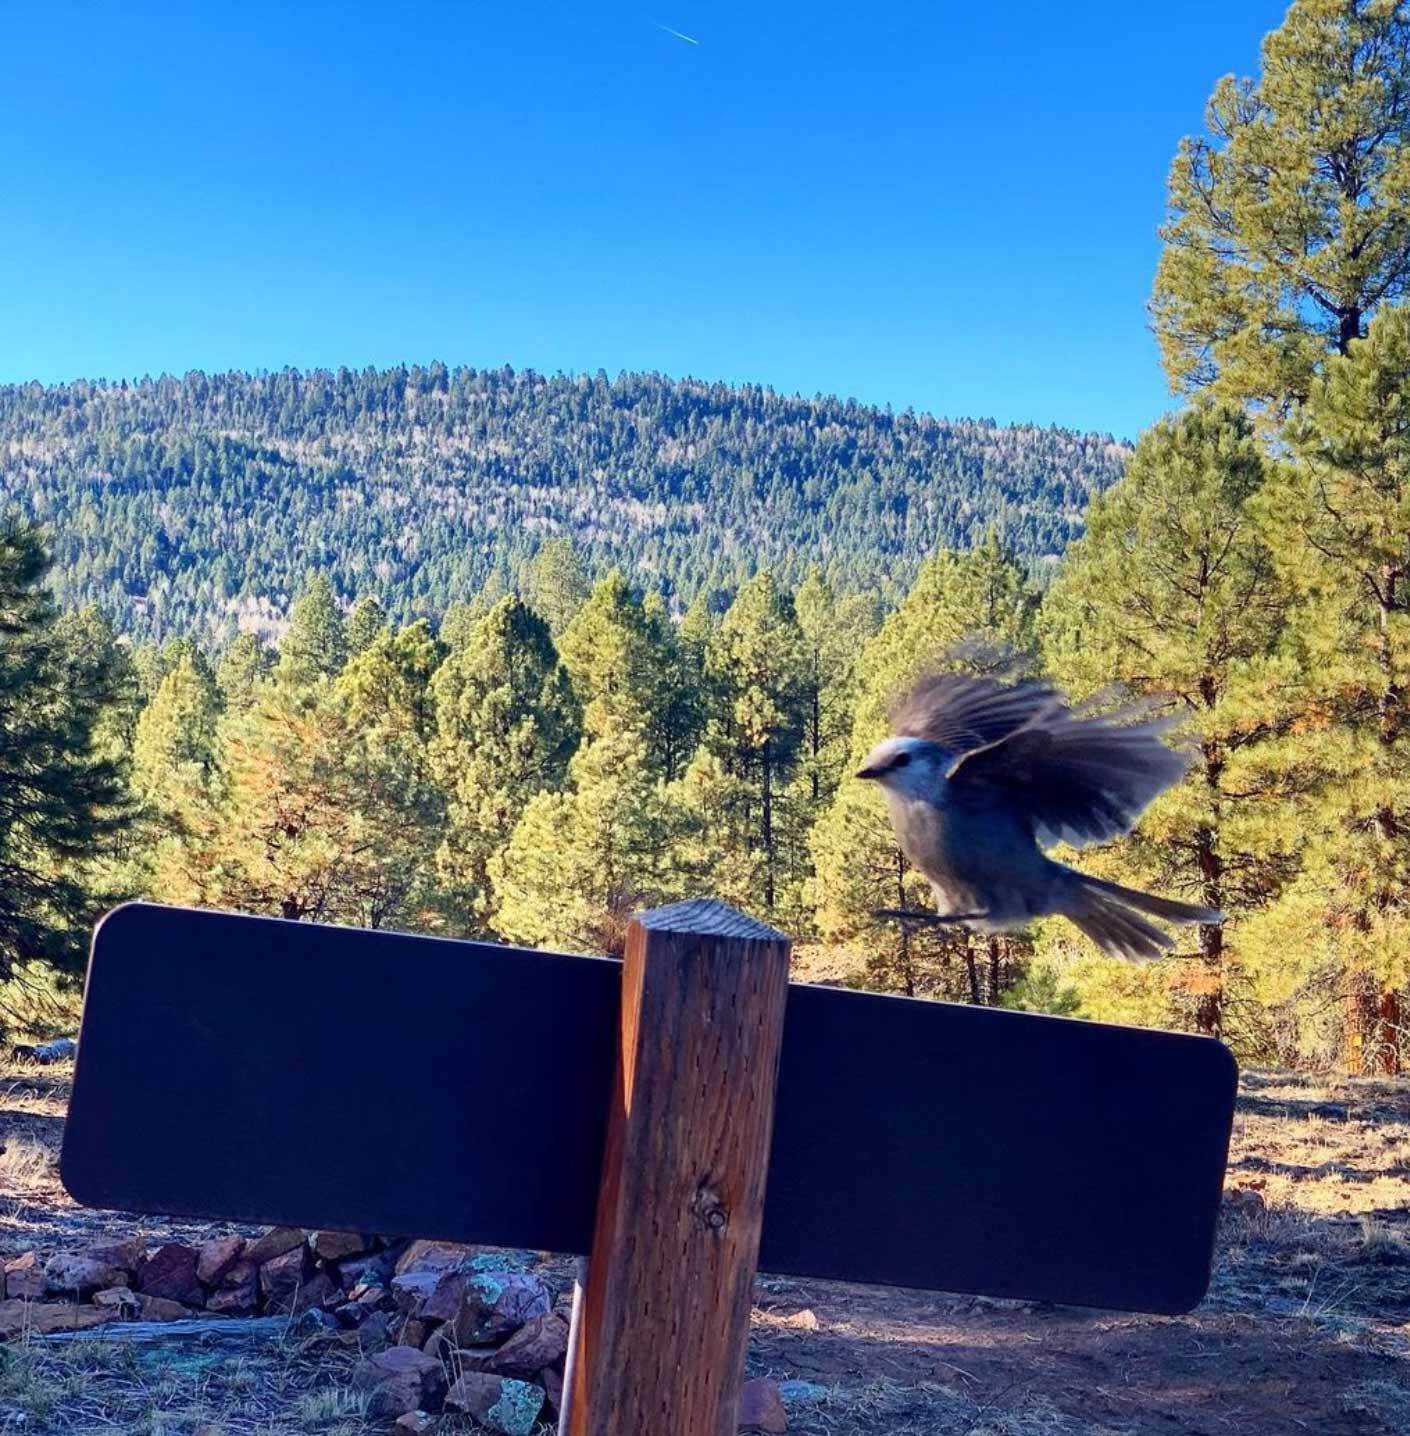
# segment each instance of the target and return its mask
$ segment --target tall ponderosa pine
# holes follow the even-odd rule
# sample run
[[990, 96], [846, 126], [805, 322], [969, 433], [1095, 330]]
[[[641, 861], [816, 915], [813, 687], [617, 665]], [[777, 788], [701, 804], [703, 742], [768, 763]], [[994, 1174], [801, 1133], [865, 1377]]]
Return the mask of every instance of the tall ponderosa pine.
[[530, 799], [508, 844], [491, 856], [490, 872], [497, 903], [493, 927], [506, 940], [567, 950], [620, 955], [624, 948], [627, 922], [634, 912], [681, 896], [679, 867], [673, 860], [672, 806], [651, 769], [642, 735], [628, 727], [599, 735], [581, 747], [570, 765], [566, 790], [538, 792]]
[[[11, 522], [0, 523], [0, 976], [8, 976], [27, 961], [48, 960], [72, 971], [80, 968], [93, 921], [101, 904], [84, 880], [86, 866], [116, 843], [128, 820], [119, 765], [99, 751], [94, 739], [106, 705], [114, 698], [109, 667], [77, 661], [56, 632], [56, 614], [44, 582], [49, 564], [37, 531]], [[74, 690], [79, 681], [92, 685], [86, 693]]]
[[555, 637], [564, 631], [590, 591], [588, 577], [571, 539], [556, 538], [546, 541], [521, 571], [519, 585], [525, 603], [544, 619]]
[[660, 659], [641, 600], [634, 594], [621, 570], [614, 570], [596, 584], [557, 639], [559, 652], [583, 711], [584, 731], [595, 737], [623, 730], [644, 734], [652, 727], [658, 700], [657, 670]]
[[1208, 135], [1183, 141], [1169, 180], [1169, 214], [1151, 308], [1171, 384], [1188, 391], [1212, 383], [1222, 397], [1270, 406], [1277, 414], [1306, 392], [1327, 353], [1344, 353], [1380, 305], [1404, 295], [1410, 285], [1410, 11], [1398, 0], [1295, 0], [1282, 26], [1264, 41], [1262, 74], [1257, 82], [1226, 77], [1215, 89], [1208, 108]]
[[154, 868], [153, 889], [161, 897], [307, 920], [432, 930], [438, 927], [434, 856], [443, 826], [442, 797], [427, 768], [433, 709], [427, 689], [441, 652], [425, 623], [395, 633], [385, 632], [332, 681], [307, 688], [286, 682], [262, 685], [251, 704], [228, 712], [218, 728], [218, 775], [209, 802], [188, 808], [178, 837], [164, 844]]
[[133, 788], [153, 815], [161, 822], [178, 817], [180, 809], [207, 789], [215, 767], [216, 727], [221, 708], [220, 693], [208, 663], [200, 662], [185, 653], [163, 679], [157, 692], [138, 718], [133, 747]]
[[276, 674], [281, 680], [297, 686], [306, 686], [321, 680], [330, 680], [340, 672], [348, 656], [347, 637], [343, 615], [330, 581], [322, 572], [312, 575], [300, 596], [291, 607], [288, 627], [280, 643]]
[[253, 703], [259, 683], [267, 677], [273, 666], [274, 658], [265, 642], [255, 633], [241, 632], [231, 641], [216, 667], [216, 681], [221, 693], [223, 706], [228, 711], [243, 711]]
[[[873, 916], [881, 909], [925, 909], [933, 906], [928, 884], [907, 862], [896, 843], [883, 803], [869, 786], [845, 777], [811, 833], [816, 923], [826, 943], [865, 955], [870, 981], [883, 988], [972, 1000], [996, 1000], [1013, 971], [1022, 944], [1002, 938], [980, 948], [968, 935], [933, 930], [913, 932]], [[1033, 649], [1036, 600], [1019, 565], [994, 535], [966, 555], [942, 549], [926, 561], [911, 591], [865, 648], [857, 668], [857, 695], [850, 742], [849, 773], [886, 731], [886, 710], [893, 696], [944, 661], [952, 649], [970, 639], [987, 640], [1021, 655]], [[952, 659], [954, 666], [974, 666], [966, 660]]]
[[346, 621], [346, 643], [348, 655], [352, 657], [361, 653], [388, 629], [388, 619], [385, 609], [375, 596], [363, 596], [354, 606]]
[[545, 621], [512, 594], [496, 604], [477, 626], [465, 647], [453, 650], [432, 680], [437, 728], [432, 757], [434, 770], [447, 796], [447, 829], [436, 858], [457, 929], [469, 933], [487, 932], [495, 904], [489, 869], [490, 858], [507, 843], [530, 798], [538, 791], [560, 787], [580, 732], [581, 714]]
[[800, 780], [805, 784], [807, 800], [816, 811], [830, 802], [850, 757], [850, 739], [857, 693], [856, 670], [862, 652], [875, 630], [875, 601], [860, 593], [837, 594], [816, 566], [812, 567], [794, 596], [795, 613], [803, 640], [804, 674], [804, 720]]
[[1331, 359], [1287, 431], [1292, 462], [1283, 466], [1266, 499], [1267, 530], [1288, 578], [1305, 596], [1298, 618], [1315, 701], [1302, 728], [1299, 759], [1323, 779], [1318, 800], [1304, 817], [1303, 831], [1310, 836], [1308, 871], [1280, 914], [1310, 949], [1335, 966], [1347, 1008], [1342, 1059], [1354, 1069], [1393, 1070], [1410, 1058], [1407, 1024], [1410, 938], [1410, 308], [1386, 308], [1346, 356]]
[[[1268, 903], [1295, 867], [1296, 827], [1278, 801], [1282, 777], [1267, 744], [1287, 726], [1288, 667], [1277, 654], [1291, 596], [1257, 524], [1255, 509], [1268, 471], [1249, 422], [1238, 409], [1204, 404], [1146, 431], [1123, 480], [1091, 507], [1087, 530], [1043, 604], [1045, 662], [1062, 685], [1082, 696], [1115, 684], [1159, 704], [1175, 720], [1193, 761], [1190, 777], [1159, 800], [1133, 835], [1083, 863], [1113, 878], [1194, 900], [1236, 918]], [[1187, 965], [1180, 986], [1199, 1030], [1233, 1036], [1248, 1051], [1261, 1052], [1259, 1031], [1229, 1031], [1226, 996], [1229, 928], [1209, 924], [1197, 930], [1194, 969]]]
[[743, 587], [711, 637], [707, 658], [708, 669], [719, 689], [719, 715], [705, 741], [720, 762], [732, 796], [726, 807], [727, 826], [713, 833], [715, 843], [755, 855], [758, 887], [749, 905], [766, 912], [799, 908], [806, 869], [806, 813], [789, 790], [803, 737], [806, 699], [804, 642], [789, 594], [779, 589], [771, 574], [763, 572]]

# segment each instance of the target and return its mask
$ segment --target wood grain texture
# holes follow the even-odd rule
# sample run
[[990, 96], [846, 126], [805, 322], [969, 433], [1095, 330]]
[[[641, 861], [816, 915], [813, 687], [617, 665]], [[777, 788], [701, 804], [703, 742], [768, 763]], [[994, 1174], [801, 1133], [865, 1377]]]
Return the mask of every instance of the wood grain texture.
[[734, 1436], [760, 1236], [791, 945], [786, 937], [715, 902], [692, 902], [644, 914], [629, 925], [621, 1005], [621, 1038], [583, 1311], [576, 1339], [574, 1387], [568, 1422], [569, 1436]]

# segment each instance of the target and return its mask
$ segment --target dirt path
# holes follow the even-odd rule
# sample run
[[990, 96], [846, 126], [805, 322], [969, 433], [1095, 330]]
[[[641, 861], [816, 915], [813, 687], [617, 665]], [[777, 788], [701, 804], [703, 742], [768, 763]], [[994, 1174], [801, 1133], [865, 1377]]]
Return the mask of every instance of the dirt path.
[[[1254, 1194], [1236, 1199], [1223, 1225], [1214, 1284], [1202, 1309], [1185, 1318], [1144, 1317], [762, 1276], [757, 1291], [749, 1370], [784, 1384], [792, 1432], [818, 1436], [1079, 1436], [1249, 1433], [1253, 1436], [1383, 1436], [1410, 1431], [1410, 1083], [1317, 1083], [1291, 1075], [1246, 1074], [1235, 1135], [1229, 1186]], [[63, 1352], [27, 1350], [0, 1367], [0, 1415], [24, 1413], [23, 1430], [113, 1436], [213, 1436], [281, 1436], [285, 1433], [355, 1436], [374, 1430], [347, 1387], [346, 1353], [316, 1355], [275, 1347], [263, 1358], [241, 1357], [238, 1371], [185, 1354], [136, 1371], [130, 1359], [84, 1347]], [[137, 1230], [152, 1239], [205, 1235], [210, 1228], [82, 1211], [63, 1196], [54, 1163], [67, 1092], [66, 1072], [9, 1071], [0, 1081], [0, 1251], [43, 1250]], [[569, 1264], [546, 1259], [545, 1270], [560, 1285], [570, 1280]], [[469, 1428], [446, 1419], [444, 1436]]]

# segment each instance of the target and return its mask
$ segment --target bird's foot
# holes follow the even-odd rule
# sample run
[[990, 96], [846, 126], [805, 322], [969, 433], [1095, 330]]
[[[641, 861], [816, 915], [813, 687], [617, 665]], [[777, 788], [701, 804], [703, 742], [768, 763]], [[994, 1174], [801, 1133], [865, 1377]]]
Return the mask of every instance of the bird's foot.
[[957, 924], [982, 918], [984, 914], [978, 912], [942, 915], [919, 910], [892, 909], [873, 910], [872, 917], [879, 920], [892, 920], [920, 925], [936, 926]]

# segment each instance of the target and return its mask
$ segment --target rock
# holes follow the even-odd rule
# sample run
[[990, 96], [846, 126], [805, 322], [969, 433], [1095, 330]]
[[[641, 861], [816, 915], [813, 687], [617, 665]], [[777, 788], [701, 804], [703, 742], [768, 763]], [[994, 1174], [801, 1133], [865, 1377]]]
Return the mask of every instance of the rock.
[[814, 1331], [818, 1330], [820, 1323], [815, 1313], [811, 1309], [805, 1308], [783, 1319], [781, 1324], [786, 1327], [803, 1330]]
[[116, 1310], [120, 1315], [129, 1316], [136, 1314], [141, 1309], [142, 1299], [127, 1286], [116, 1286], [94, 1293], [92, 1300], [94, 1306]]
[[540, 1372], [538, 1378], [539, 1384], [544, 1387], [546, 1395], [546, 1405], [555, 1416], [561, 1414], [563, 1403], [563, 1377], [555, 1368], [549, 1367]]
[[434, 1290], [440, 1279], [440, 1273], [428, 1270], [397, 1274], [392, 1278], [390, 1289], [393, 1301], [397, 1309], [409, 1314], [418, 1313], [421, 1304]]
[[467, 1272], [453, 1270], [442, 1273], [437, 1279], [434, 1286], [421, 1299], [411, 1313], [419, 1319], [445, 1321], [453, 1319], [462, 1307], [471, 1277]]
[[[453, 1351], [453, 1361], [458, 1364], [460, 1370], [466, 1372], [480, 1372], [503, 1375], [507, 1373], [497, 1371], [494, 1364], [498, 1353], [498, 1348], [489, 1345], [469, 1348], [455, 1347], [448, 1341], [447, 1348]], [[448, 1358], [442, 1357], [443, 1361]]]
[[196, 1310], [177, 1301], [160, 1296], [145, 1295], [141, 1298], [139, 1314], [142, 1320], [157, 1322], [185, 1320], [198, 1315]]
[[435, 1418], [426, 1412], [418, 1410], [403, 1415], [395, 1420], [394, 1427], [396, 1431], [412, 1436], [424, 1436], [435, 1427]]
[[317, 1257], [334, 1263], [345, 1257], [352, 1257], [367, 1252], [372, 1244], [371, 1239], [358, 1234], [321, 1230], [310, 1233], [309, 1244]]
[[381, 1312], [373, 1312], [357, 1330], [356, 1336], [359, 1347], [366, 1354], [382, 1351], [395, 1344], [388, 1314]]
[[21, 1058], [43, 1065], [70, 1059], [76, 1056], [77, 1046], [76, 1040], [68, 1036], [34, 1044], [16, 1044], [12, 1049], [12, 1055], [17, 1058]]
[[120, 1268], [124, 1272], [135, 1276], [147, 1258], [147, 1243], [139, 1237], [131, 1237], [118, 1241], [93, 1244], [83, 1248], [83, 1255], [100, 1262]]
[[206, 1304], [209, 1311], [232, 1316], [245, 1316], [254, 1314], [258, 1306], [258, 1268], [252, 1263], [244, 1261], [238, 1263], [222, 1278], [219, 1288], [208, 1297]]
[[[278, 1295], [268, 1295], [266, 1299], [266, 1312], [279, 1314], [304, 1312], [314, 1308], [322, 1308], [334, 1301], [340, 1300], [342, 1293], [326, 1273], [320, 1271], [296, 1279], [296, 1286]], [[275, 1261], [284, 1261], [295, 1254], [290, 1253]], [[262, 1271], [268, 1270], [277, 1263], [269, 1263]]]
[[554, 1366], [567, 1352], [569, 1327], [562, 1317], [553, 1312], [530, 1319], [495, 1352], [492, 1370], [530, 1376], [544, 1368]]
[[412, 1272], [427, 1271], [438, 1274], [445, 1271], [455, 1269], [468, 1262], [478, 1249], [464, 1244], [442, 1241], [414, 1240], [397, 1261], [394, 1269], [397, 1276]]
[[46, 1290], [46, 1281], [43, 1269], [38, 1257], [34, 1252], [29, 1252], [5, 1262], [4, 1269], [5, 1296], [10, 1299], [36, 1299], [43, 1296]]
[[1266, 1210], [1266, 1201], [1261, 1192], [1247, 1188], [1235, 1187], [1224, 1192], [1224, 1206], [1226, 1211], [1233, 1214], [1246, 1217], [1258, 1215]]
[[510, 1271], [526, 1273], [532, 1271], [535, 1261], [533, 1253], [523, 1250], [490, 1248], [482, 1250], [475, 1250], [464, 1264], [465, 1269], [473, 1273]]
[[357, 1328], [364, 1324], [376, 1311], [375, 1307], [365, 1303], [344, 1301], [338, 1303], [332, 1308], [340, 1322], [347, 1328]]
[[810, 1405], [822, 1400], [827, 1394], [827, 1388], [820, 1384], [803, 1380], [790, 1380], [778, 1384], [778, 1392], [786, 1406], [790, 1404]]
[[244, 1252], [244, 1258], [259, 1267], [295, 1248], [303, 1248], [305, 1244], [305, 1233], [299, 1228], [279, 1227], [265, 1233], [250, 1244]]
[[76, 1298], [88, 1295], [97, 1290], [122, 1284], [129, 1273], [122, 1267], [97, 1260], [84, 1254], [71, 1252], [58, 1252], [49, 1258], [44, 1267], [46, 1290], [57, 1295], [66, 1295]]
[[196, 1273], [199, 1280], [207, 1286], [217, 1286], [240, 1260], [246, 1246], [245, 1239], [236, 1234], [207, 1241], [196, 1247]]
[[54, 1332], [82, 1330], [106, 1324], [118, 1319], [118, 1312], [111, 1308], [80, 1306], [67, 1302], [47, 1302], [24, 1299], [8, 1299], [0, 1302], [0, 1340], [31, 1335], [42, 1335]]
[[374, 1418], [394, 1418], [416, 1410], [438, 1410], [444, 1399], [447, 1385], [445, 1373], [439, 1362], [411, 1346], [395, 1346], [366, 1358], [354, 1369], [352, 1386], [369, 1394], [368, 1415]]
[[738, 1426], [740, 1431], [768, 1433], [785, 1433], [787, 1428], [787, 1414], [778, 1389], [773, 1382], [763, 1378], [755, 1378], [745, 1382], [741, 1390]]
[[341, 1325], [333, 1314], [314, 1306], [304, 1309], [293, 1323], [291, 1329], [297, 1338], [319, 1340], [329, 1336], [342, 1337], [345, 1333]]
[[160, 1247], [141, 1267], [137, 1276], [137, 1288], [142, 1294], [159, 1297], [189, 1306], [201, 1306], [206, 1298], [196, 1275], [196, 1255], [192, 1248], [180, 1243], [169, 1243]]
[[261, 1296], [267, 1308], [289, 1310], [296, 1293], [300, 1290], [304, 1281], [305, 1249], [301, 1246], [289, 1250], [261, 1264], [259, 1268], [259, 1287]]
[[462, 1304], [454, 1319], [456, 1337], [459, 1344], [468, 1346], [501, 1341], [533, 1318], [550, 1312], [553, 1298], [541, 1278], [519, 1273], [502, 1272], [474, 1274], [468, 1279]]
[[487, 1373], [467, 1372], [454, 1383], [446, 1397], [447, 1409], [466, 1412], [482, 1425], [505, 1436], [531, 1436], [546, 1398], [544, 1390], [535, 1384]]
[[[452, 1369], [452, 1360], [458, 1356], [452, 1327], [444, 1325], [433, 1326], [411, 1318], [403, 1330], [403, 1344], [416, 1344], [430, 1356], [444, 1364], [448, 1369]], [[414, 1340], [417, 1328], [426, 1332], [419, 1344]]]
[[371, 1254], [336, 1262], [338, 1280], [344, 1289], [350, 1293], [363, 1284], [387, 1286], [392, 1276], [392, 1265], [381, 1254]]

